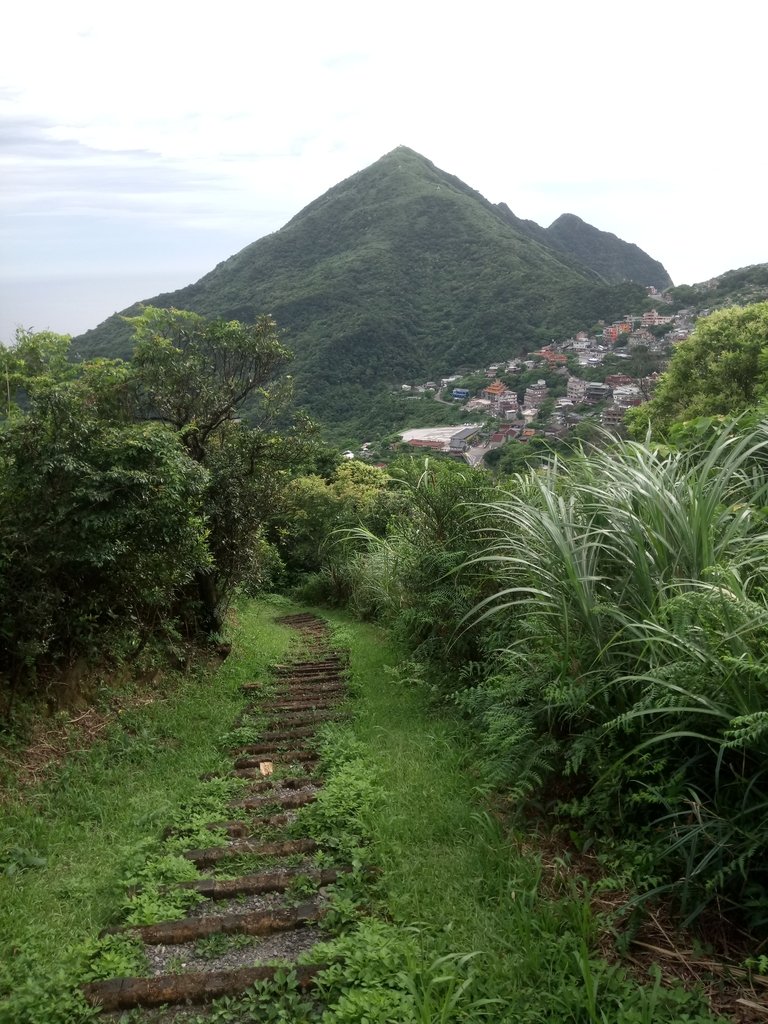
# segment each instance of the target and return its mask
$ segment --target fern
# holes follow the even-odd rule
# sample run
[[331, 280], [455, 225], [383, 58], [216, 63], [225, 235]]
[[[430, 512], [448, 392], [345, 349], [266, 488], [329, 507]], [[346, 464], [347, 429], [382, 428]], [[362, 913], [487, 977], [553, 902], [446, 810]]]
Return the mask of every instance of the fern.
[[751, 714], [737, 717], [731, 720], [729, 727], [725, 730], [723, 746], [729, 749], [744, 749], [748, 747], [756, 747], [768, 738], [768, 711], [757, 711]]

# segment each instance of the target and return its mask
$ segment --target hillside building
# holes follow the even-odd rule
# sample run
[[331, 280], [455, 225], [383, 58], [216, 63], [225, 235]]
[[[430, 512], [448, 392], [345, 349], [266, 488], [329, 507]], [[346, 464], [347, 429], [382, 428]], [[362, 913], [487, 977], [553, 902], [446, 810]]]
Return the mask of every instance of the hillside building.
[[517, 397], [513, 392], [508, 392], [491, 406], [493, 414], [499, 418], [516, 418], [519, 409]]
[[589, 403], [594, 404], [604, 401], [610, 398], [613, 390], [607, 384], [596, 382], [587, 382], [585, 401]]
[[643, 327], [652, 326], [665, 325], [673, 322], [674, 316], [670, 315], [666, 316], [660, 315], [656, 309], [652, 309], [643, 313], [641, 321]]
[[575, 404], [580, 404], [584, 402], [586, 398], [587, 382], [577, 377], [570, 377], [567, 382], [566, 389], [566, 393], [568, 400]]
[[508, 389], [506, 384], [497, 377], [494, 381], [480, 392], [480, 397], [486, 398], [492, 402], [499, 399]]
[[537, 409], [541, 406], [548, 396], [548, 389], [545, 380], [539, 379], [537, 383], [526, 388], [523, 403], [523, 407], [529, 409]]
[[635, 349], [639, 347], [644, 347], [650, 350], [654, 349], [658, 344], [658, 339], [645, 328], [641, 328], [631, 333], [627, 341], [627, 348], [631, 350]]
[[459, 430], [451, 436], [449, 444], [449, 450], [451, 453], [464, 452], [470, 445], [472, 439], [479, 433], [480, 426], [468, 426]]
[[613, 389], [613, 404], [624, 409], [641, 405], [644, 399], [641, 391], [637, 384], [631, 383], [632, 384], [622, 385]]
[[404, 443], [420, 448], [429, 448], [440, 451], [447, 452], [451, 450], [451, 442], [455, 435], [463, 430], [465, 433], [475, 433], [479, 431], [481, 425], [467, 423], [461, 428], [443, 425], [426, 428], [412, 428], [402, 432], [401, 438]]
[[621, 334], [629, 334], [633, 328], [633, 324], [631, 318], [625, 318], [624, 320], [616, 321], [612, 324], [603, 328], [603, 340], [611, 344], [615, 343]]
[[563, 366], [567, 364], [567, 355], [553, 351], [550, 347], [544, 347], [535, 354], [544, 360], [550, 367], [559, 366]]
[[624, 424], [624, 420], [626, 409], [616, 405], [610, 405], [605, 408], [601, 415], [601, 425], [608, 429], [618, 430], [622, 428]]

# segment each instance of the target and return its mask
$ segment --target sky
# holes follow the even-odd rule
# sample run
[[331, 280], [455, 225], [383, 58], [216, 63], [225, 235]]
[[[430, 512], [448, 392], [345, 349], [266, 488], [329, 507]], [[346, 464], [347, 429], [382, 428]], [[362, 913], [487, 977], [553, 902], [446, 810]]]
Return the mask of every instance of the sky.
[[252, 241], [278, 229], [313, 199], [401, 144], [414, 149], [488, 197], [545, 226], [566, 211], [641, 247], [665, 265], [676, 284], [701, 281], [736, 267], [768, 261], [768, 143], [765, 80], [765, 47], [768, 7], [757, 0], [662, 0], [633, 5], [615, 0], [476, 0], [471, 4], [359, 0], [185, 1], [26, 0], [5, 13], [0, 49], [0, 341], [9, 342], [18, 326], [77, 334], [136, 301], [189, 284]]

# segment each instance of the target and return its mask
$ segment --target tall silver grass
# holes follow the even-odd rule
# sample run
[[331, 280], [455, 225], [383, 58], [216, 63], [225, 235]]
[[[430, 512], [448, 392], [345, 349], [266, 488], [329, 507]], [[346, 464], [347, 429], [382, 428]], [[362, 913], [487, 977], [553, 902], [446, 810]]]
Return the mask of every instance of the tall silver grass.
[[[593, 776], [626, 780], [627, 767], [604, 762], [608, 752], [626, 763], [655, 746], [681, 784], [659, 789], [656, 803], [667, 804], [672, 851], [686, 850], [686, 879], [701, 875], [713, 893], [738, 873], [745, 884], [760, 852], [768, 852], [766, 760], [768, 756], [768, 673], [760, 666], [768, 640], [766, 494], [768, 490], [768, 423], [744, 433], [732, 423], [708, 447], [682, 453], [630, 441], [517, 477], [509, 494], [478, 509], [480, 525], [493, 538], [472, 564], [481, 565], [496, 582], [495, 593], [476, 605], [467, 620], [477, 623], [494, 616], [534, 619], [539, 626], [524, 632], [532, 662], [548, 652], [553, 678], [542, 701], [549, 701], [548, 721], [564, 723], [573, 750], [586, 748], [578, 733], [590, 735]], [[725, 870], [728, 859], [738, 868]]]

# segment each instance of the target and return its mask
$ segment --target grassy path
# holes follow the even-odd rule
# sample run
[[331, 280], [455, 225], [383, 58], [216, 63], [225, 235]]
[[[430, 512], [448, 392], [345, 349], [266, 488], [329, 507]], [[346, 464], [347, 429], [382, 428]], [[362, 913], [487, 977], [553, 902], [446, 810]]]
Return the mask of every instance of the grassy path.
[[[587, 898], [578, 888], [543, 886], [540, 859], [529, 847], [504, 834], [484, 808], [482, 781], [472, 773], [472, 756], [458, 723], [437, 715], [381, 630], [323, 611], [336, 628], [335, 643], [350, 650], [350, 717], [323, 730], [324, 798], [306, 812], [309, 833], [359, 862], [374, 863], [380, 870], [374, 885], [359, 871], [336, 889], [325, 944], [311, 956], [332, 964], [321, 985], [319, 1002], [299, 998], [288, 981], [283, 990], [266, 989], [248, 1001], [219, 1006], [209, 1019], [224, 1021], [271, 1020], [294, 1024], [412, 1024], [457, 1021], [584, 1024], [702, 1024], [710, 1019], [693, 996], [652, 983], [641, 987], [592, 953], [598, 929]], [[121, 918], [124, 885], [142, 863], [164, 856], [158, 837], [182, 806], [194, 806], [200, 773], [221, 770], [226, 763], [227, 734], [243, 702], [238, 686], [285, 656], [292, 642], [289, 632], [273, 624], [275, 615], [298, 609], [264, 603], [244, 609], [232, 657], [212, 676], [179, 682], [171, 694], [121, 715], [103, 741], [69, 760], [46, 786], [5, 803], [1, 849], [16, 852], [17, 869], [0, 877], [0, 1024], [78, 1024], [90, 1016], [73, 989], [92, 960], [97, 930]], [[129, 972], [126, 949], [116, 949], [111, 973]]]
[[586, 896], [573, 885], [554, 893], [542, 884], [541, 860], [532, 847], [505, 834], [486, 810], [482, 782], [472, 773], [472, 754], [458, 722], [436, 715], [425, 693], [409, 677], [408, 668], [378, 629], [324, 612], [341, 626], [350, 650], [356, 712], [348, 731], [374, 783], [376, 797], [367, 808], [369, 832], [375, 859], [382, 869], [381, 888], [385, 907], [399, 935], [405, 928], [412, 941], [402, 970], [416, 999], [417, 1021], [482, 1020], [520, 1024], [537, 1022], [622, 1023], [710, 1021], [699, 1000], [679, 990], [663, 990], [649, 978], [647, 986], [639, 986], [592, 953], [598, 927]]
[[271, 624], [276, 611], [268, 605], [253, 605], [243, 613], [234, 637], [237, 650], [218, 670], [166, 681], [162, 690], [144, 692], [133, 702], [120, 695], [126, 709], [115, 713], [103, 736], [92, 746], [72, 753], [63, 764], [50, 772], [50, 781], [31, 790], [6, 792], [0, 811], [0, 1020], [4, 1024], [54, 1024], [80, 1020], [82, 1004], [69, 994], [99, 930], [120, 918], [126, 883], [159, 848], [161, 831], [196, 790], [200, 774], [220, 770], [228, 763], [221, 742], [243, 704], [238, 686], [284, 654], [291, 642], [291, 632]]

